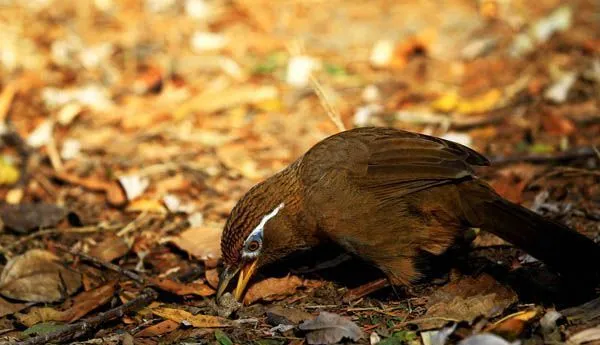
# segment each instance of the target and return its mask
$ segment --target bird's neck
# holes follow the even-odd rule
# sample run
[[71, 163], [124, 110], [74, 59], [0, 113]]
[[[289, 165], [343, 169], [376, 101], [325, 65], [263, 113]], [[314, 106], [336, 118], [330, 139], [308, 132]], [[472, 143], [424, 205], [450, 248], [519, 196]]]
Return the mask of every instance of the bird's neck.
[[264, 195], [272, 196], [278, 200], [275, 203], [283, 202], [284, 206], [278, 218], [278, 223], [281, 223], [278, 231], [282, 237], [288, 238], [290, 242], [290, 246], [297, 247], [313, 247], [318, 241], [316, 237], [317, 230], [316, 221], [313, 216], [308, 213], [304, 204], [304, 187], [301, 180], [298, 175], [297, 161], [286, 168], [263, 182], [263, 187], [260, 192]]

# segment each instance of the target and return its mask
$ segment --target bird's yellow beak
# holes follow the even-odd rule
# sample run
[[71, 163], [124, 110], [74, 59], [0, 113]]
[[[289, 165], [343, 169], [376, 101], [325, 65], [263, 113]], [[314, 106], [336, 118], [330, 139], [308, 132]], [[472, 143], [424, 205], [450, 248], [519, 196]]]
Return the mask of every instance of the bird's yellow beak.
[[218, 287], [217, 285], [216, 299], [218, 303], [225, 290], [229, 284], [231, 280], [239, 273], [236, 287], [234, 291], [234, 296], [237, 301], [241, 301], [242, 295], [248, 283], [255, 272], [257, 267], [257, 260], [253, 260], [253, 261], [246, 263], [241, 267], [233, 268], [227, 266], [220, 276]]

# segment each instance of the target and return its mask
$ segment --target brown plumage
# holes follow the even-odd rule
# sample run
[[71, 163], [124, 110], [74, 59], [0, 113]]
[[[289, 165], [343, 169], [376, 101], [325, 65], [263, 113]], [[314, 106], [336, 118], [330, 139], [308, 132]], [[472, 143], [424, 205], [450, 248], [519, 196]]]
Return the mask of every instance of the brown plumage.
[[520, 247], [558, 271], [584, 273], [588, 277], [597, 277], [599, 269], [595, 267], [600, 259], [600, 247], [586, 237], [558, 223], [546, 219], [501, 197], [488, 185], [474, 175], [473, 166], [489, 165], [489, 161], [482, 155], [462, 145], [438, 138], [389, 128], [360, 128], [336, 134], [318, 143], [299, 159], [284, 170], [252, 188], [235, 206], [224, 229], [221, 246], [226, 267], [218, 295], [222, 293], [229, 280], [241, 269], [243, 278], [236, 291], [238, 297], [255, 269], [300, 249], [312, 247], [324, 241], [333, 241], [381, 269], [395, 285], [408, 285], [422, 277], [419, 262], [425, 252], [435, 256], [445, 253], [470, 227], [478, 227], [491, 232]]

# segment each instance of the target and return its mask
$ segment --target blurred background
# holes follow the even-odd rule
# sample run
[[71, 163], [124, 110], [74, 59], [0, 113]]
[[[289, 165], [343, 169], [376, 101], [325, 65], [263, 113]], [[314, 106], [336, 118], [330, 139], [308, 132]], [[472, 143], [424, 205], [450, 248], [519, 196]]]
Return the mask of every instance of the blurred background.
[[[599, 235], [600, 201], [597, 146], [600, 142], [600, 5], [598, 1], [521, 0], [371, 1], [333, 0], [99, 0], [0, 0], [0, 198], [6, 231], [0, 234], [3, 263], [30, 248], [51, 246], [58, 241], [128, 267], [165, 275], [190, 269], [189, 257], [204, 263], [214, 284], [221, 229], [232, 206], [252, 185], [285, 167], [318, 141], [341, 130], [362, 126], [388, 126], [440, 136], [469, 146], [489, 156], [497, 166], [481, 172], [503, 196], [546, 214], [552, 214], [594, 238]], [[21, 205], [42, 202], [57, 208], [25, 208]], [[77, 219], [63, 221], [66, 210]], [[33, 234], [39, 227], [55, 230]], [[22, 221], [33, 213], [33, 224]]]

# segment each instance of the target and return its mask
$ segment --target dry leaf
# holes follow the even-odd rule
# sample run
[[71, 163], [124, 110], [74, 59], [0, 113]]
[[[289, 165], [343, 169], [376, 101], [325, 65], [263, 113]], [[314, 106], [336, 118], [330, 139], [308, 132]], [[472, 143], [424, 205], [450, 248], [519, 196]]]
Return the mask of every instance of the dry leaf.
[[151, 310], [156, 315], [169, 320], [175, 321], [175, 322], [188, 324], [194, 327], [201, 328], [213, 328], [230, 327], [234, 324], [229, 320], [220, 317], [208, 315], [194, 315], [184, 310], [172, 308], [158, 307]]
[[202, 227], [189, 229], [183, 232], [176, 237], [171, 238], [168, 240], [181, 249], [193, 256], [201, 260], [214, 259], [221, 257], [220, 246], [220, 240], [222, 229], [222, 225], [214, 224]]
[[54, 321], [71, 322], [75, 321], [86, 315], [91, 311], [109, 302], [115, 293], [116, 286], [116, 282], [111, 282], [92, 290], [84, 292], [75, 297], [72, 302], [67, 303], [71, 305], [68, 309], [62, 310], [58, 310], [54, 308], [46, 307], [32, 308], [27, 314], [17, 315], [17, 317], [21, 323], [29, 327], [40, 322]]
[[127, 212], [144, 212], [162, 214], [168, 214], [167, 210], [161, 201], [150, 199], [138, 199], [131, 202], [126, 209]]
[[320, 283], [316, 281], [303, 280], [297, 276], [290, 275], [282, 278], [269, 278], [256, 283], [250, 286], [244, 297], [244, 304], [250, 304], [260, 300], [269, 301], [280, 300], [295, 293], [300, 287], [317, 287]]
[[561, 136], [566, 135], [570, 135], [574, 133], [576, 129], [576, 127], [571, 120], [554, 112], [546, 112], [541, 118], [541, 123], [544, 129], [548, 134]]
[[81, 113], [83, 109], [81, 105], [77, 103], [69, 103], [61, 108], [57, 115], [57, 120], [60, 125], [65, 126], [71, 124], [74, 119]]
[[517, 339], [525, 330], [527, 325], [531, 323], [537, 316], [539, 312], [538, 308], [522, 311], [510, 315], [501, 319], [486, 327], [484, 331], [490, 332], [501, 336], [508, 339]]
[[15, 183], [19, 180], [20, 176], [20, 172], [18, 168], [9, 160], [0, 158], [0, 185], [11, 185]]
[[173, 117], [177, 120], [181, 119], [191, 113], [197, 111], [208, 113], [215, 112], [243, 104], [255, 104], [270, 99], [279, 98], [279, 90], [273, 86], [263, 86], [257, 87], [255, 86], [245, 85], [238, 87], [230, 87], [222, 90], [214, 91], [208, 91], [197, 96], [189, 100], [174, 111]]
[[[463, 277], [444, 286], [433, 293], [427, 307], [426, 318], [431, 318], [438, 317], [447, 319], [471, 321], [477, 317], [483, 315], [489, 317], [497, 316], [507, 308], [518, 300], [516, 293], [511, 289], [499, 283], [493, 278], [485, 273], [477, 277]], [[419, 324], [424, 328], [439, 328], [447, 321], [431, 319], [425, 322]]]
[[153, 325], [148, 327], [135, 334], [135, 337], [150, 337], [159, 336], [171, 332], [179, 327], [179, 322], [171, 320], [166, 320]]
[[64, 172], [54, 172], [54, 177], [65, 182], [77, 185], [89, 190], [94, 191], [105, 192], [109, 203], [114, 206], [121, 206], [127, 203], [127, 198], [125, 192], [117, 181], [104, 181], [94, 177], [84, 178]]
[[173, 293], [180, 296], [190, 295], [205, 296], [210, 296], [214, 294], [215, 290], [210, 287], [202, 282], [197, 281], [190, 283], [180, 283], [169, 279], [161, 278], [151, 278], [150, 282], [162, 290]]
[[114, 260], [122, 257], [129, 252], [129, 246], [122, 237], [119, 237], [111, 233], [107, 233], [102, 241], [95, 246], [90, 249], [89, 255], [93, 256], [105, 262], [110, 262]]
[[231, 143], [229, 144], [223, 145], [217, 148], [217, 155], [223, 164], [229, 168], [235, 170], [248, 178], [254, 180], [262, 179], [266, 175], [258, 170], [257, 162], [248, 153], [248, 148], [246, 145], [238, 143]]
[[0, 292], [3, 296], [23, 301], [38, 302], [54, 302], [59, 301], [72, 294], [80, 288], [81, 284], [81, 275], [67, 268], [58, 262], [58, 257], [47, 251], [38, 249], [34, 249], [27, 252], [10, 260], [6, 265], [0, 276]]
[[569, 345], [578, 345], [598, 340], [600, 340], [600, 327], [596, 327], [584, 330], [577, 333], [568, 338], [566, 343]]
[[19, 303], [12, 303], [0, 297], [0, 317], [3, 317], [7, 315], [11, 315], [22, 310], [28, 306], [27, 304]]
[[108, 303], [112, 298], [116, 290], [116, 282], [113, 281], [92, 290], [83, 292], [75, 297], [73, 303], [72, 307], [64, 312], [69, 316], [65, 321], [70, 322], [76, 321], [98, 307]]
[[120, 176], [118, 180], [124, 190], [128, 200], [133, 200], [142, 195], [149, 186], [150, 182], [148, 178], [143, 177], [136, 175], [128, 175], [124, 176]]
[[431, 104], [432, 108], [435, 110], [443, 112], [450, 112], [455, 111], [461, 114], [477, 114], [486, 112], [492, 110], [501, 104], [502, 98], [502, 92], [497, 89], [493, 89], [475, 98], [468, 99], [462, 98], [457, 92], [450, 92], [441, 96]]
[[336, 314], [327, 312], [321, 312], [315, 319], [306, 321], [299, 325], [300, 329], [307, 332], [306, 334], [306, 338], [309, 344], [335, 344], [346, 338], [356, 341], [362, 338], [364, 335], [361, 329], [353, 322]]
[[5, 225], [11, 229], [21, 234], [30, 232], [36, 229], [54, 226], [67, 216], [67, 210], [62, 207], [50, 204], [40, 203], [34, 204], [4, 205], [0, 206], [0, 217]]
[[[315, 317], [309, 313], [303, 311], [298, 309], [285, 307], [278, 305], [274, 305], [267, 310], [267, 317], [272, 319], [275, 318], [281, 319], [281, 321], [287, 321], [291, 324], [297, 324], [303, 321], [312, 319]], [[283, 323], [285, 322], [278, 322]]]
[[206, 269], [205, 276], [208, 283], [211, 287], [216, 289], [218, 285], [219, 281], [219, 274], [217, 269], [216, 268]]

